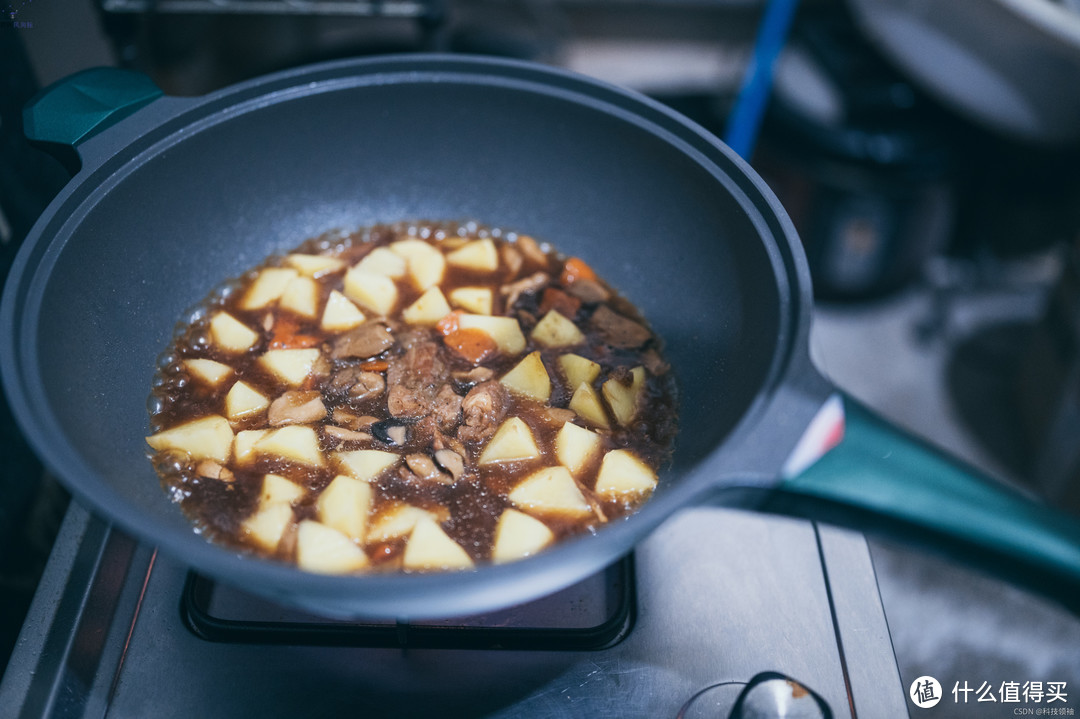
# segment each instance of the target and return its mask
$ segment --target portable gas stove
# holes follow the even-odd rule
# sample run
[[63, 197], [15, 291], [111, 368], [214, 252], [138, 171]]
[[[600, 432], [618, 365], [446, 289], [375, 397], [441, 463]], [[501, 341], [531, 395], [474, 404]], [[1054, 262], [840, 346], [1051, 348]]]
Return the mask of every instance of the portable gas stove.
[[866, 541], [858, 534], [808, 522], [709, 508], [684, 510], [637, 547], [633, 555], [596, 576], [548, 598], [486, 616], [412, 624], [329, 621], [301, 614], [191, 574], [183, 564], [139, 543], [73, 504], [67, 515], [11, 662], [0, 686], [0, 708], [16, 717], [268, 717], [272, 716], [619, 717], [727, 717], [740, 690], [758, 673], [772, 671], [791, 677], [821, 697], [833, 717], [907, 717], [906, 703]]

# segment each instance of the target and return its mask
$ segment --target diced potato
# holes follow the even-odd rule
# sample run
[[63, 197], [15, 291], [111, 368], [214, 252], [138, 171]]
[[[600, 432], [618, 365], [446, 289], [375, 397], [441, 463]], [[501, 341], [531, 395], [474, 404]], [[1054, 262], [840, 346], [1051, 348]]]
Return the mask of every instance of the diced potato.
[[345, 262], [338, 258], [328, 256], [295, 253], [287, 256], [285, 262], [305, 276], [316, 278], [343, 270], [346, 266]]
[[225, 396], [225, 408], [228, 419], [232, 421], [236, 421], [264, 410], [269, 406], [270, 400], [246, 383], [242, 381], [237, 381]]
[[461, 546], [452, 540], [431, 517], [423, 517], [417, 522], [410, 535], [403, 558], [403, 566], [408, 569], [419, 570], [448, 569], [465, 569], [474, 567], [473, 561]]
[[402, 318], [408, 323], [413, 325], [432, 326], [452, 311], [441, 290], [437, 287], [431, 287], [413, 303], [403, 311]]
[[482, 239], [469, 242], [449, 253], [446, 257], [446, 261], [453, 266], [465, 268], [481, 272], [492, 272], [499, 268], [499, 256], [493, 241], [489, 239]]
[[378, 247], [365, 256], [355, 267], [355, 269], [370, 273], [398, 279], [405, 277], [407, 270], [407, 262], [404, 257], [384, 247]]
[[268, 432], [255, 443], [253, 450], [258, 454], [270, 455], [314, 466], [322, 466], [323, 462], [322, 454], [319, 450], [318, 439], [314, 429], [310, 426], [298, 425], [288, 425]]
[[526, 341], [516, 318], [509, 317], [467, 314], [462, 314], [459, 319], [459, 328], [464, 329], [478, 329], [488, 334], [495, 342], [500, 351], [509, 355], [518, 355], [526, 348]]
[[249, 287], [240, 306], [242, 309], [249, 310], [261, 309], [277, 301], [291, 280], [298, 276], [297, 269], [270, 267], [262, 270]]
[[540, 402], [547, 402], [550, 397], [552, 388], [549, 376], [542, 361], [540, 352], [536, 351], [528, 355], [499, 380], [510, 391], [536, 400]]
[[368, 517], [372, 503], [373, 492], [370, 484], [344, 475], [337, 475], [318, 497], [317, 506], [320, 520], [326, 525], [335, 529], [354, 540], [363, 542], [367, 531]]
[[446, 260], [441, 251], [423, 240], [409, 239], [392, 243], [388, 249], [405, 258], [407, 264], [408, 272], [417, 288], [421, 290], [426, 290], [441, 283], [445, 272]]
[[243, 522], [242, 527], [245, 534], [263, 548], [271, 552], [275, 551], [283, 535], [293, 520], [293, 509], [288, 503], [275, 503], [261, 507]]
[[255, 444], [267, 434], [268, 430], [262, 429], [255, 430], [244, 430], [237, 433], [235, 437], [233, 448], [233, 463], [239, 466], [248, 464], [256, 458]]
[[228, 365], [208, 359], [186, 359], [182, 364], [191, 375], [212, 387], [216, 387], [233, 374], [233, 369]]
[[230, 353], [241, 353], [253, 346], [259, 340], [259, 335], [230, 314], [223, 312], [219, 312], [214, 315], [209, 324], [211, 339], [214, 345]]
[[492, 559], [497, 563], [517, 560], [535, 554], [554, 541], [554, 533], [540, 520], [513, 509], [505, 509], [499, 519], [496, 528]]
[[264, 475], [259, 504], [260, 508], [279, 503], [290, 504], [302, 498], [307, 493], [304, 488], [285, 477], [275, 474], [269, 473]]
[[593, 431], [578, 426], [570, 422], [566, 422], [555, 437], [555, 448], [556, 456], [560, 464], [569, 469], [572, 474], [577, 476], [586, 468], [601, 449], [601, 437]]
[[563, 354], [558, 359], [559, 365], [570, 387], [576, 388], [583, 383], [590, 385], [596, 380], [600, 373], [601, 369], [600, 365], [593, 361], [575, 354]]
[[333, 456], [338, 466], [348, 475], [354, 479], [367, 482], [375, 479], [384, 471], [397, 463], [400, 459], [400, 455], [390, 452], [378, 450], [355, 450], [351, 451], [334, 452]]
[[602, 386], [601, 391], [616, 421], [625, 426], [630, 424], [637, 413], [640, 400], [644, 393], [646, 374], [643, 367], [639, 366], [631, 370], [632, 381], [630, 385], [626, 385], [613, 378], [606, 381]]
[[259, 362], [276, 376], [290, 386], [298, 386], [307, 378], [319, 357], [321, 351], [316, 348], [306, 348], [302, 349], [273, 349], [266, 352], [259, 358]]
[[459, 287], [451, 291], [448, 297], [451, 304], [476, 314], [485, 315], [491, 315], [493, 308], [493, 293], [491, 289], [482, 287]]
[[[386, 316], [390, 315], [398, 301], [398, 289], [393, 279], [385, 275], [366, 271], [355, 266], [346, 273], [344, 283], [344, 293], [349, 299], [353, 300], [376, 314]], [[396, 255], [388, 254], [400, 260]]]
[[194, 459], [210, 459], [223, 463], [228, 462], [233, 442], [233, 431], [227, 419], [218, 415], [211, 415], [164, 430], [146, 438], [147, 443], [155, 450], [177, 450], [186, 452]]
[[585, 339], [584, 335], [571, 320], [555, 310], [549, 310], [533, 329], [531, 335], [532, 339], [542, 346], [550, 348], [570, 347], [581, 344]]
[[542, 468], [527, 477], [515, 486], [508, 496], [509, 501], [519, 508], [532, 514], [553, 515], [571, 518], [581, 518], [592, 514], [592, 509], [567, 468], [560, 466]]
[[369, 565], [368, 555], [347, 536], [336, 529], [312, 520], [303, 520], [298, 524], [296, 552], [298, 566], [306, 571], [329, 574], [343, 574], [357, 571]]
[[321, 328], [330, 332], [342, 332], [353, 329], [363, 323], [367, 319], [358, 307], [344, 295], [336, 290], [332, 290], [328, 298], [321, 321]]
[[638, 496], [650, 493], [655, 487], [658, 481], [655, 472], [629, 450], [621, 449], [608, 452], [604, 457], [598, 474], [595, 491], [598, 495], [609, 498], [626, 498], [630, 496]]
[[579, 416], [597, 426], [605, 428], [610, 428], [608, 419], [598, 395], [591, 385], [582, 383], [576, 389], [567, 407], [576, 412]]
[[512, 417], [503, 422], [482, 452], [477, 463], [481, 465], [499, 462], [540, 458], [541, 454], [536, 444], [531, 431], [526, 423], [518, 417]]
[[318, 314], [319, 285], [312, 279], [308, 277], [297, 277], [288, 284], [281, 295], [278, 304], [279, 308], [287, 310], [306, 318], [315, 318]]
[[368, 544], [391, 541], [410, 534], [421, 519], [426, 518], [436, 521], [442, 519], [433, 512], [410, 505], [394, 505], [393, 507], [378, 514], [371, 523], [368, 531], [367, 540]]

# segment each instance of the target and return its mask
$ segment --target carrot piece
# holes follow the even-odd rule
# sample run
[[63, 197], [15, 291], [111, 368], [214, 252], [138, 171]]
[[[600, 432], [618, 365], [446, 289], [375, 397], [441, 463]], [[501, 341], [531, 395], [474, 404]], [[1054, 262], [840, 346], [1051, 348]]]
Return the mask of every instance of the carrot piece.
[[560, 278], [561, 282], [564, 286], [571, 284], [578, 279], [597, 280], [597, 275], [589, 265], [579, 258], [575, 257], [571, 257], [564, 263], [564, 267]]
[[436, 325], [436, 329], [445, 336], [459, 330], [459, 319], [465, 313], [459, 309], [451, 312], [439, 320]]
[[317, 337], [299, 332], [299, 324], [295, 319], [285, 316], [277, 316], [274, 322], [271, 332], [269, 347], [273, 349], [306, 348], [317, 346], [320, 341]]
[[387, 370], [389, 366], [388, 360], [371, 360], [360, 365], [360, 370], [375, 372], [382, 372]]
[[498, 350], [496, 343], [489, 335], [481, 330], [473, 328], [459, 329], [449, 333], [444, 338], [444, 343], [451, 349], [472, 363], [478, 364], [495, 355]]
[[541, 314], [545, 314], [550, 310], [555, 309], [569, 319], [573, 320], [583, 301], [556, 288], [549, 287], [544, 289], [541, 302], [539, 308]]

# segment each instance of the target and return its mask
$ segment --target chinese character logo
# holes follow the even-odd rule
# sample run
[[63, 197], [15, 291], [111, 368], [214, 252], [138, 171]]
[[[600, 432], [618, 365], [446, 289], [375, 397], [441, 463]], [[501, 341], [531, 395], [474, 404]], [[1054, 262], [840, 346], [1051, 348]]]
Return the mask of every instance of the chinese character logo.
[[909, 691], [909, 695], [916, 706], [920, 708], [929, 708], [938, 704], [942, 697], [942, 688], [940, 684], [934, 677], [928, 676], [920, 676], [911, 685]]

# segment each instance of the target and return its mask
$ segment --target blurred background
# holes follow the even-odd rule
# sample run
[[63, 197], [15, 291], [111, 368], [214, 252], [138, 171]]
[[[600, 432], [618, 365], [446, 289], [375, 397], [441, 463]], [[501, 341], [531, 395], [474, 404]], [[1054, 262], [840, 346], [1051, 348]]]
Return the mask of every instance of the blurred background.
[[[446, 51], [521, 58], [559, 66], [645, 92], [726, 139], [767, 179], [796, 224], [810, 260], [818, 303], [812, 345], [817, 363], [834, 381], [888, 417], [997, 476], [1072, 511], [1080, 512], [1080, 8], [1078, 0], [990, 0], [941, 3], [921, 0], [146, 0], [0, 0], [0, 278], [34, 220], [68, 178], [60, 164], [24, 143], [20, 109], [38, 89], [83, 68], [109, 64], [143, 71], [170, 95], [198, 95], [259, 74], [319, 60], [393, 52]], [[872, 540], [871, 549], [904, 687], [923, 674], [985, 681], [1066, 680], [1080, 702], [1080, 619], [1034, 596], [931, 557]], [[3, 406], [0, 422], [0, 668], [13, 645], [66, 506], [67, 494], [41, 469]]]

